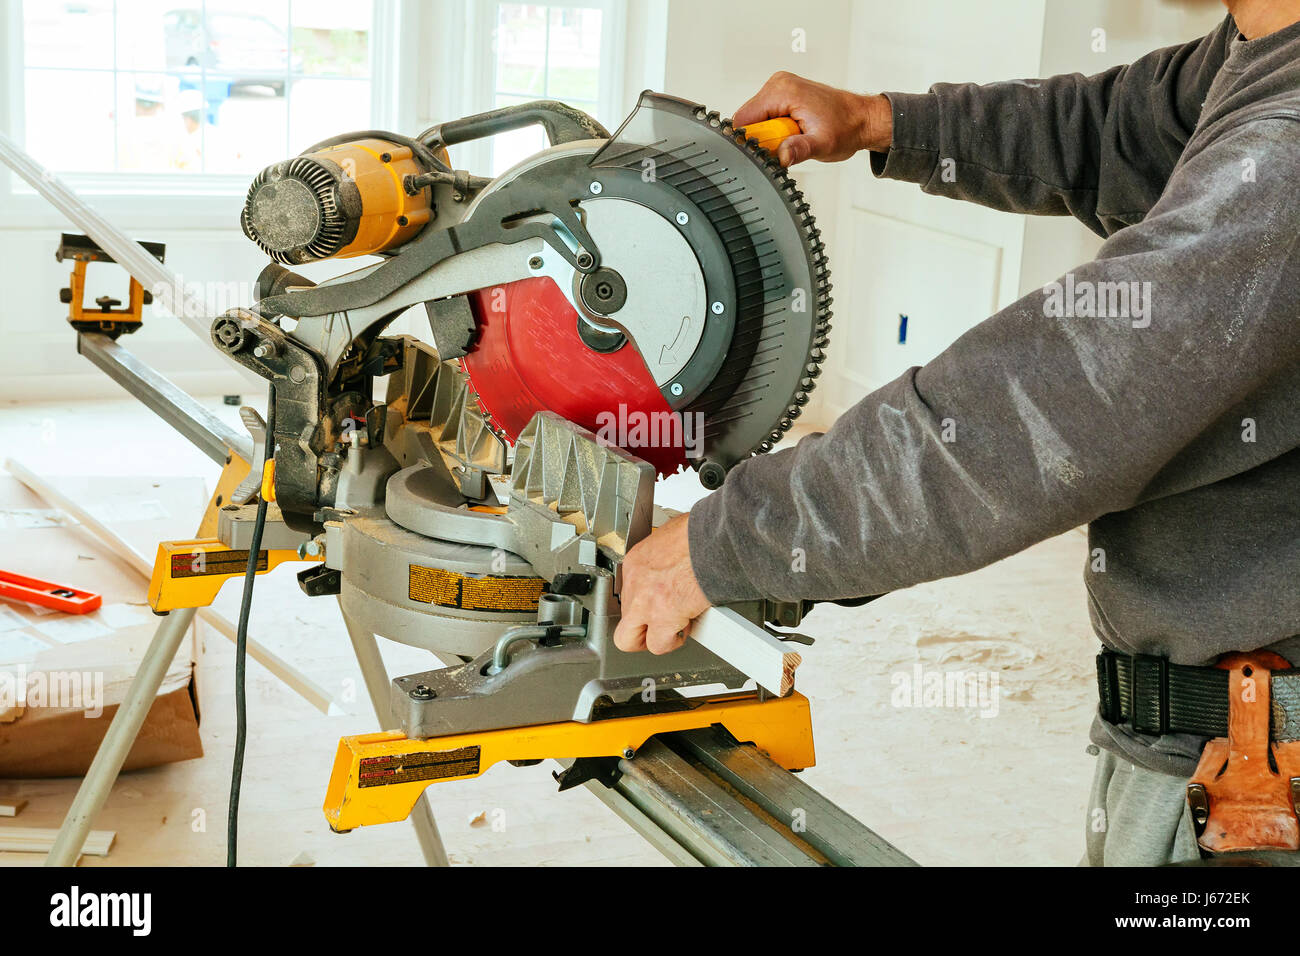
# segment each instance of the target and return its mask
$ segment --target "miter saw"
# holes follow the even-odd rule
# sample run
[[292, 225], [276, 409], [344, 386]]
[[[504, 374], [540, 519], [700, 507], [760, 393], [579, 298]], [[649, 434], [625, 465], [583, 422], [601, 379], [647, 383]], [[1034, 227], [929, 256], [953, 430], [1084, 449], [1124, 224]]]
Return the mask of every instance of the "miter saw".
[[[272, 384], [268, 420], [244, 413], [257, 445], [273, 448], [225, 503], [210, 560], [195, 562], [196, 541], [164, 544], [150, 597], [160, 612], [241, 571], [256, 524], [254, 499], [270, 504], [258, 571], [291, 557], [320, 561], [298, 576], [308, 594], [336, 594], [349, 618], [388, 638], [431, 650], [450, 666], [393, 680], [391, 705], [402, 730], [347, 738], [341, 742], [325, 810], [335, 830], [404, 818], [430, 782], [475, 777], [497, 761], [571, 760], [560, 786], [603, 777], [655, 734], [719, 725], [791, 770], [812, 765], [808, 702], [791, 688], [798, 658], [777, 626], [797, 626], [805, 607], [764, 601], [706, 611], [685, 646], [663, 657], [619, 652], [612, 644], [623, 555], [667, 516], [653, 501], [656, 478], [691, 467], [707, 489], [719, 488], [732, 465], [771, 449], [800, 414], [824, 357], [832, 299], [823, 243], [804, 198], [768, 149], [798, 127], [786, 118], [743, 130], [697, 104], [649, 92], [612, 136], [592, 117], [557, 102], [533, 102], [441, 124], [414, 138], [373, 131], [334, 137], [256, 176], [242, 215], [243, 230], [274, 262], [259, 277], [257, 304], [219, 317], [210, 330], [216, 347]], [[454, 169], [448, 147], [530, 125], [542, 126], [551, 145], [494, 179]], [[311, 260], [379, 256], [356, 271], [316, 284], [289, 270]], [[383, 332], [412, 307], [425, 310], [432, 342]], [[375, 401], [374, 382], [387, 377], [386, 398]]]

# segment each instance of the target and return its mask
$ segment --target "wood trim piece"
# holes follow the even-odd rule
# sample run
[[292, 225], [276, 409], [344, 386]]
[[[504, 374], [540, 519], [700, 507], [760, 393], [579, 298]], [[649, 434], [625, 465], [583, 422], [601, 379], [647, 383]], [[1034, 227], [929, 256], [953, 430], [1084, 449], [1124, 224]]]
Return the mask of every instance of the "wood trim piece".
[[793, 690], [795, 670], [801, 662], [801, 655], [784, 643], [742, 617], [735, 610], [714, 607], [708, 610], [693, 622], [690, 633], [691, 638], [744, 674], [754, 679], [760, 687], [783, 698]]
[[[35, 828], [3, 826], [0, 829], [0, 851], [48, 853], [53, 845], [59, 831], [53, 828]], [[91, 830], [81, 850], [81, 854], [104, 857], [108, 856], [116, 835], [115, 831], [105, 830]]]

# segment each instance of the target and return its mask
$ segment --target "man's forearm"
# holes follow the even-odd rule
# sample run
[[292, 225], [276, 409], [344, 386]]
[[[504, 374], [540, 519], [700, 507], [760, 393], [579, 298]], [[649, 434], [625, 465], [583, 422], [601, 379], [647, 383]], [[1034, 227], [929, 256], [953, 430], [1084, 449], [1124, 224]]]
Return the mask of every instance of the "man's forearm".
[[[689, 525], [691, 563], [707, 598], [718, 604], [758, 598], [827, 600], [866, 596], [976, 569], [1075, 525], [1139, 504], [1158, 490], [1161, 471], [1193, 442], [1209, 443], [1227, 474], [1245, 470], [1278, 451], [1240, 441], [1240, 397], [1295, 373], [1300, 350], [1293, 317], [1300, 312], [1300, 267], [1289, 241], [1291, 173], [1279, 168], [1266, 184], [1222, 175], [1245, 155], [1275, 155], [1280, 165], [1300, 154], [1300, 121], [1280, 118], [1232, 131], [1183, 167], [1147, 220], [1112, 237], [1097, 260], [1074, 270], [1071, 289], [1137, 289], [1124, 314], [1077, 314], [1055, 307], [1048, 289], [1034, 293], [968, 332], [928, 366], [911, 370], [850, 409], [825, 436], [805, 438], [797, 447], [739, 464], [721, 490], [695, 506]], [[1246, 301], [1252, 302], [1251, 322], [1229, 332], [1228, 326]], [[1231, 209], [1235, 230], [1203, 229], [1203, 223], [1221, 221]], [[1214, 282], [1193, 279], [1213, 266]]]

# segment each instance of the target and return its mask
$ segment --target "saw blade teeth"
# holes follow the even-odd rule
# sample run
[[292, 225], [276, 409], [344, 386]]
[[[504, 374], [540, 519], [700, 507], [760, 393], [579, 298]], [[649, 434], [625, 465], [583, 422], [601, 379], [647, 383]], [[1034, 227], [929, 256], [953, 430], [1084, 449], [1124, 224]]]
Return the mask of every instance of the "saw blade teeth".
[[[754, 438], [749, 454], [768, 452], [788, 432], [809, 398], [824, 359], [830, 327], [830, 270], [823, 238], [807, 198], [776, 155], [735, 124], [734, 119], [703, 106], [693, 106], [686, 115], [746, 155], [776, 193], [801, 241], [807, 279], [813, 287], [804, 291], [813, 299], [813, 313], [798, 326], [798, 334], [809, 336], [799, 347], [806, 349], [806, 360], [790, 371], [798, 373], [783, 381], [792, 392], [778, 420]], [[748, 228], [767, 217], [762, 203], [752, 197], [732, 196], [721, 182], [727, 203], [716, 202], [704, 212], [716, 229], [732, 262], [737, 286], [737, 308], [757, 311], [752, 328], [737, 332], [738, 342], [752, 344], [772, 332], [766, 323], [766, 306], [773, 278], [780, 269], [758, 256], [751, 261], [736, 257], [752, 239]], [[771, 373], [759, 363], [739, 361], [725, 376], [719, 374], [703, 394], [697, 408], [709, 402], [721, 402], [714, 410], [723, 412], [724, 431], [737, 427], [754, 413], [745, 408], [766, 385], [759, 379]], [[706, 184], [712, 174], [695, 169], [669, 147], [661, 154], [672, 159], [665, 182], [680, 176], [680, 187], [694, 190], [702, 180]], [[713, 169], [725, 169], [733, 160], [718, 155]]]

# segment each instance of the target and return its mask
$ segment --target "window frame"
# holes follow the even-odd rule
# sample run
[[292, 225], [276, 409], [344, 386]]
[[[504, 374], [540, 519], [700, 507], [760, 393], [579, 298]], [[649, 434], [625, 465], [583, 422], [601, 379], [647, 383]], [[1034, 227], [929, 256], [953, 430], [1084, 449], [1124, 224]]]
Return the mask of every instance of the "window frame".
[[[625, 115], [624, 93], [627, 53], [627, 0], [466, 0], [468, 12], [465, 36], [473, 36], [474, 43], [466, 45], [479, 54], [469, 56], [465, 68], [468, 96], [460, 101], [469, 104], [472, 113], [484, 112], [494, 109], [496, 92], [495, 71], [496, 62], [494, 34], [497, 24], [497, 7], [502, 2], [519, 2], [534, 6], [599, 9], [602, 13], [601, 72], [596, 110], [607, 120]], [[492, 147], [490, 139], [458, 145], [457, 165], [483, 175], [490, 175], [492, 166]]]
[[[60, 180], [78, 194], [89, 199], [111, 219], [135, 228], [225, 228], [234, 220], [255, 170], [246, 174], [109, 172], [58, 174]], [[402, 20], [418, 0], [374, 0], [371, 41], [371, 129], [403, 129], [414, 121], [410, 112], [403, 116], [403, 99], [397, 93], [403, 39]], [[21, 148], [25, 148], [25, 59], [22, 0], [0, 0], [0, 55], [4, 55], [0, 75], [5, 93], [0, 98], [0, 129]], [[0, 227], [33, 226], [44, 228], [64, 220], [34, 189], [6, 167], [0, 167]], [[184, 201], [184, 218], [176, 216], [177, 201]]]

